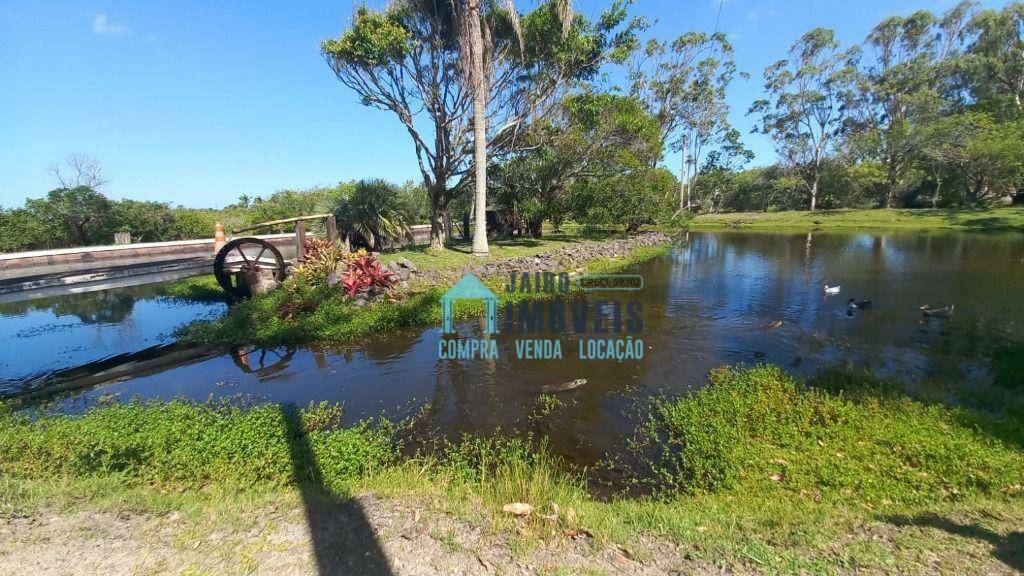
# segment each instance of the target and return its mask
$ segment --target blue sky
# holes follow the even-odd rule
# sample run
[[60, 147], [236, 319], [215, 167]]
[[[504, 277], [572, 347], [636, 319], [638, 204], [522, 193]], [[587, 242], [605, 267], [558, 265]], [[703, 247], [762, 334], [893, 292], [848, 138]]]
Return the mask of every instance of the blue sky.
[[[383, 177], [398, 182], [419, 177], [409, 137], [390, 114], [365, 108], [334, 77], [318, 53], [319, 39], [341, 32], [355, 3], [350, 0], [312, 0], [297, 2], [180, 0], [175, 2], [0, 0], [0, 206], [15, 206], [54, 187], [47, 168], [71, 152], [98, 157], [110, 182], [104, 191], [111, 197], [167, 201], [188, 206], [222, 207], [241, 195], [262, 196], [283, 188], [298, 188], [364, 177]], [[844, 43], [858, 42], [881, 17], [927, 7], [938, 12], [953, 4], [952, 0], [862, 0], [854, 3], [831, 0], [723, 0], [719, 28], [732, 37], [739, 69], [751, 73], [750, 81], [737, 81], [730, 96], [733, 120], [762, 164], [775, 159], [769, 144], [759, 136], [748, 134], [752, 121], [744, 115], [750, 103], [761, 95], [761, 70], [784, 53], [795, 38], [815, 25], [834, 28]], [[636, 0], [632, 11], [658, 21], [650, 33], [667, 39], [689, 30], [714, 30], [720, 0]], [[578, 11], [594, 16], [612, 0], [577, 0]]]

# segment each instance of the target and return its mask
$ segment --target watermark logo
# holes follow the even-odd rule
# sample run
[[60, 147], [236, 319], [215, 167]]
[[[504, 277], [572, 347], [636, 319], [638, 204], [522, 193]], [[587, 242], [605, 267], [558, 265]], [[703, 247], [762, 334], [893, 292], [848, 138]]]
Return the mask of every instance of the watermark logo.
[[498, 332], [497, 313], [499, 298], [473, 274], [466, 274], [456, 284], [441, 297], [443, 325], [443, 334], [455, 334], [453, 318], [453, 306], [456, 301], [463, 300], [483, 300], [487, 305], [485, 334], [494, 334]]
[[644, 278], [638, 275], [591, 275], [578, 277], [579, 292], [571, 292], [569, 273], [521, 273], [511, 272], [506, 290], [510, 294], [538, 294], [539, 298], [515, 299], [504, 304], [502, 323], [498, 319], [499, 297], [473, 274], [467, 274], [441, 297], [443, 328], [443, 335], [455, 335], [453, 305], [460, 300], [483, 301], [486, 305], [486, 326], [481, 337], [472, 339], [440, 338], [438, 358], [451, 360], [498, 359], [499, 350], [495, 336], [500, 333], [514, 336], [514, 356], [521, 360], [563, 360], [563, 339], [578, 340], [578, 356], [580, 360], [640, 361], [644, 355], [644, 345], [640, 333], [643, 329], [642, 300], [624, 296], [594, 298], [596, 292], [629, 292], [642, 290]]

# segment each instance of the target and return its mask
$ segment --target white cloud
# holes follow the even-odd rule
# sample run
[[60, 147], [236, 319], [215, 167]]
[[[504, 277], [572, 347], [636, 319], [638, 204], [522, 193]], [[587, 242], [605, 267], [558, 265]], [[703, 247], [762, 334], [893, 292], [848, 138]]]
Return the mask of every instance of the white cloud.
[[120, 23], [114, 23], [108, 20], [107, 14], [100, 13], [93, 18], [92, 29], [94, 34], [103, 35], [127, 35], [132, 33], [131, 28], [124, 24]]

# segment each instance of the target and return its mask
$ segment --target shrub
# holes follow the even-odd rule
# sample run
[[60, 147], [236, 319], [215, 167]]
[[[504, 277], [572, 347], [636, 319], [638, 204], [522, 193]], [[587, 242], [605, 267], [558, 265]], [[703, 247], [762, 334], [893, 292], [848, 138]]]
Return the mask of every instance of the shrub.
[[339, 225], [352, 244], [378, 251], [392, 242], [401, 239], [411, 240], [410, 217], [406, 212], [406, 203], [399, 189], [387, 181], [377, 179], [359, 181], [355, 186], [350, 197], [339, 200], [335, 213]]
[[1011, 429], [999, 426], [995, 416], [965, 408], [915, 401], [884, 382], [864, 377], [843, 378], [832, 372], [804, 386], [774, 367], [759, 367], [752, 369], [719, 369], [712, 372], [710, 386], [683, 398], [662, 398], [654, 402], [651, 412], [630, 443], [630, 456], [637, 464], [632, 473], [634, 483], [660, 494], [714, 492], [743, 486], [743, 490], [784, 490], [806, 494], [825, 491], [838, 498], [870, 503], [893, 502], [916, 503], [957, 498], [974, 493], [997, 494], [1012, 488], [1024, 473], [1024, 456], [1006, 441], [1021, 445], [1022, 438], [1009, 436]]
[[393, 287], [395, 283], [391, 273], [382, 269], [378, 260], [370, 253], [361, 250], [346, 256], [348, 268], [346, 272], [342, 277], [342, 285], [348, 297], [355, 297], [360, 294], [369, 291], [375, 291], [382, 292]]
[[995, 375], [994, 383], [999, 386], [1015, 389], [1024, 388], [1024, 344], [1014, 344], [999, 348], [993, 353], [992, 362]]
[[305, 262], [295, 270], [295, 275], [306, 282], [326, 282], [327, 277], [334, 272], [338, 264], [344, 257], [342, 250], [327, 239], [312, 237], [306, 239], [304, 246], [304, 254]]

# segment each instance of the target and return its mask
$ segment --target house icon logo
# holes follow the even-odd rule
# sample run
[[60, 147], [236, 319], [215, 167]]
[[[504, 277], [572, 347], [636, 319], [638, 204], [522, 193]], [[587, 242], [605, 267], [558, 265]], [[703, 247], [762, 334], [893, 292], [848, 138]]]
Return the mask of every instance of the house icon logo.
[[442, 333], [449, 334], [455, 333], [453, 319], [453, 305], [456, 300], [482, 300], [486, 302], [487, 312], [486, 333], [491, 334], [497, 333], [497, 321], [498, 297], [477, 278], [472, 274], [466, 274], [456, 284], [441, 297], [440, 301], [442, 305], [443, 326]]

